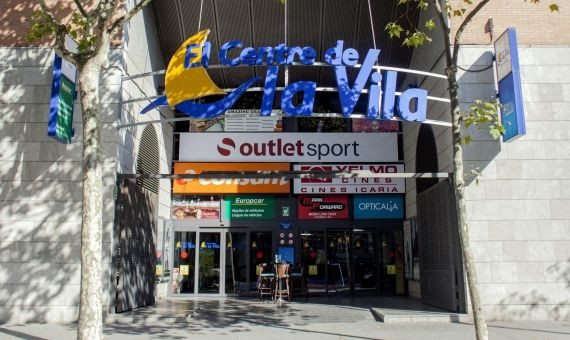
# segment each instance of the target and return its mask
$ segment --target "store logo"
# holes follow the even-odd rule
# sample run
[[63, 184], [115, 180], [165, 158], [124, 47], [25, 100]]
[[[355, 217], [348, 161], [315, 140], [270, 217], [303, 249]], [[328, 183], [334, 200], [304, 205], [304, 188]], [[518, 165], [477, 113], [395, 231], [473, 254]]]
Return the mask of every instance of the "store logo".
[[387, 202], [363, 202], [358, 204], [358, 209], [362, 211], [379, 211], [377, 212], [387, 211], [391, 212], [399, 210], [399, 206], [397, 202], [389, 201]]
[[[338, 40], [336, 45], [325, 51], [324, 61], [333, 67], [343, 116], [350, 117], [365, 87], [369, 82], [368, 95], [367, 118], [390, 120], [397, 114], [405, 121], [426, 121], [427, 91], [419, 88], [410, 88], [404, 91], [396, 98], [397, 71], [385, 71], [383, 75], [375, 66], [381, 52], [377, 49], [369, 49], [363, 60], [355, 48], [344, 48], [343, 40]], [[167, 105], [195, 118], [212, 118], [220, 115], [232, 107], [245, 91], [256, 83], [261, 77], [252, 77], [222, 99], [209, 103], [199, 103], [194, 100], [207, 96], [227, 94], [210, 79], [206, 70], [209, 62], [211, 45], [207, 40], [210, 30], [204, 30], [186, 40], [178, 49], [170, 60], [165, 77], [165, 95], [157, 98], [140, 112], [145, 113], [156, 107]], [[261, 117], [271, 115], [277, 89], [278, 67], [299, 62], [304, 65], [311, 65], [315, 63], [317, 54], [313, 47], [289, 47], [284, 44], [273, 47], [243, 47], [243, 42], [236, 40], [223, 44], [220, 48], [218, 57], [222, 65], [232, 67], [240, 65], [257, 66], [267, 66], [260, 113]], [[298, 81], [285, 86], [281, 96], [281, 110], [288, 116], [312, 116], [317, 83], [312, 81]], [[360, 63], [355, 81], [350, 85], [347, 74], [347, 67], [353, 67]], [[228, 57], [238, 50], [240, 55], [235, 58]], [[298, 104], [296, 98], [303, 98]]]
[[[236, 146], [234, 141], [230, 138], [223, 138], [221, 142], [222, 145], [218, 144], [217, 147], [218, 153], [223, 156], [229, 156]], [[231, 150], [224, 147], [224, 146], [231, 147]]]
[[325, 202], [325, 197], [302, 197], [300, 204], [306, 207], [310, 207], [312, 211], [343, 211], [345, 208], [345, 204], [341, 202]]

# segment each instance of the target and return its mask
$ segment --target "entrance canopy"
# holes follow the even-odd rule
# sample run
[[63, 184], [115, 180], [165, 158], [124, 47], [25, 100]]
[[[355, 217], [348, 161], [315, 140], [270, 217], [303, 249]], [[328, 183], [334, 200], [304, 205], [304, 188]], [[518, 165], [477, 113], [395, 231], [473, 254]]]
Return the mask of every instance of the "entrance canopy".
[[[402, 47], [401, 41], [390, 39], [384, 29], [387, 23], [400, 16], [403, 6], [396, 7], [397, 0], [288, 0], [283, 4], [278, 0], [269, 1], [243, 0], [157, 0], [153, 4], [165, 65], [180, 45], [189, 37], [204, 29], [210, 29], [211, 33], [209, 39], [212, 45], [210, 64], [219, 64], [218, 53], [220, 46], [226, 42], [234, 40], [242, 40], [245, 46], [275, 46], [284, 43], [290, 46], [313, 46], [316, 50], [318, 58], [329, 48], [335, 45], [338, 40], [344, 40], [345, 46], [356, 48], [362, 56], [371, 48], [381, 49], [379, 64], [397, 67], [408, 67], [412, 48]], [[265, 74], [266, 67], [257, 66], [226, 69], [208, 69], [211, 78], [221, 88], [235, 88], [251, 77]], [[334, 73], [328, 68], [294, 67], [289, 70], [289, 82], [300, 80], [314, 81], [319, 86], [335, 86]], [[284, 70], [280, 69], [277, 86], [284, 86]], [[417, 12], [410, 16], [410, 22], [417, 22]]]

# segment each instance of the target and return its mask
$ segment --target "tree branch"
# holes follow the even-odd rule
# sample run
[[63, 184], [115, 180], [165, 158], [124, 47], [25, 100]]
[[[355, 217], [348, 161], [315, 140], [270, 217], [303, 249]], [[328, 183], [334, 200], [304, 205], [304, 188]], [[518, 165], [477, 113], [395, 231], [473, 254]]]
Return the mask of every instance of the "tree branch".
[[444, 51], [445, 52], [447, 68], [451, 67], [452, 65], [451, 41], [450, 34], [450, 26], [446, 20], [448, 16], [444, 12], [441, 6], [440, 0], [430, 0], [434, 6], [436, 10], [438, 20], [442, 29], [443, 37], [445, 46]]
[[135, 15], [150, 3], [153, 0], [142, 0], [141, 2], [136, 5], [129, 11], [125, 14], [116, 20], [112, 25], [109, 30], [110, 33], [117, 29], [117, 28], [121, 27]]
[[72, 61], [77, 62], [77, 54], [68, 51], [65, 45], [65, 38], [67, 34], [67, 30], [65, 25], [59, 23], [45, 3], [45, 0], [36, 0], [40, 7], [42, 11], [52, 24], [54, 26], [55, 36], [55, 44], [54, 49], [64, 58]]
[[86, 12], [84, 8], [80, 2], [79, 0], [74, 0], [74, 2], [76, 5], [80, 13], [87, 19], [91, 18], [90, 17]]
[[466, 27], [477, 13], [491, 0], [481, 0], [475, 7], [472, 11], [471, 10], [461, 23], [459, 27], [456, 32], [454, 40], [453, 51], [452, 61], [456, 66], [458, 59], [459, 48], [461, 36], [463, 32]]

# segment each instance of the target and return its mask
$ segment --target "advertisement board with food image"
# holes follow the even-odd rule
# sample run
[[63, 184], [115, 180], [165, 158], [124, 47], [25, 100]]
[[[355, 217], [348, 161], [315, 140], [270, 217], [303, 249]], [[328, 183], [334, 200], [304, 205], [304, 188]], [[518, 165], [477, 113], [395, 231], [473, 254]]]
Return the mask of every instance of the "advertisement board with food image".
[[217, 195], [211, 196], [175, 195], [172, 196], [172, 219], [199, 220], [220, 220], [220, 196]]

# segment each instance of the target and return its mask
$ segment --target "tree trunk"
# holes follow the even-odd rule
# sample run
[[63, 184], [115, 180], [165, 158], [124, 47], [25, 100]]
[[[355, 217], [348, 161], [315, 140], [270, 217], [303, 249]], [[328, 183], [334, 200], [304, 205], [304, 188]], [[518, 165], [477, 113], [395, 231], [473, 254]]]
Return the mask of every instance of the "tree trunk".
[[99, 98], [99, 79], [102, 64], [95, 57], [79, 67], [79, 85], [81, 100], [83, 124], [83, 157], [82, 164], [83, 174], [82, 207], [81, 254], [81, 277], [79, 321], [77, 339], [103, 339], [102, 314], [102, 176], [101, 151], [101, 130]]
[[469, 292], [472, 308], [477, 340], [488, 340], [488, 333], [484, 315], [482, 310], [478, 287], [476, 272], [474, 265], [472, 253], [470, 248], [467, 219], [466, 212], [465, 189], [462, 148], [461, 139], [460, 112], [458, 93], [458, 83], [456, 78], [457, 66], [448, 66], [447, 74], [450, 96], [452, 116], [453, 159], [454, 168], [453, 175], [453, 184], [455, 195], [459, 233], [463, 254]]

